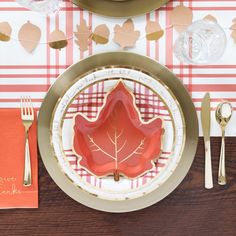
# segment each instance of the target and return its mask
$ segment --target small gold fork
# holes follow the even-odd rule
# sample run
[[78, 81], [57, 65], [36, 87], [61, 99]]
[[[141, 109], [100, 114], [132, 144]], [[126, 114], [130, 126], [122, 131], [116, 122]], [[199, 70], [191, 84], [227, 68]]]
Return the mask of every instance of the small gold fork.
[[28, 136], [29, 130], [34, 120], [34, 112], [32, 102], [30, 97], [21, 97], [21, 117], [23, 124], [25, 128], [25, 154], [24, 173], [24, 178], [23, 185], [26, 186], [30, 186], [32, 182], [31, 171], [31, 163], [30, 156], [29, 141]]

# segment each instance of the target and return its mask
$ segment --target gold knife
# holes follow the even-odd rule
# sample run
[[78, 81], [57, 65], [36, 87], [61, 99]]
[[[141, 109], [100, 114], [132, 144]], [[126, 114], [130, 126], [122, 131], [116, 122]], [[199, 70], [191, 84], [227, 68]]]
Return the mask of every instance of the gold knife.
[[208, 93], [207, 92], [203, 99], [202, 103], [201, 112], [201, 117], [203, 133], [205, 146], [205, 187], [206, 189], [210, 189], [213, 188], [212, 166], [211, 159], [211, 154], [210, 135], [211, 118], [210, 101], [210, 94]]

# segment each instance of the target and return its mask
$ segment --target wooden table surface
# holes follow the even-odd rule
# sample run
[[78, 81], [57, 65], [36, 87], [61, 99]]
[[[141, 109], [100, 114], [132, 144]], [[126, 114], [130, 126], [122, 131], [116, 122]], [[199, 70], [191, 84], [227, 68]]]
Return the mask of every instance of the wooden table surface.
[[144, 235], [185, 236], [213, 236], [217, 235], [224, 236], [236, 236], [236, 138], [226, 138], [226, 145], [227, 170], [229, 183], [226, 187], [219, 186], [216, 182], [217, 176], [218, 162], [220, 150], [220, 138], [212, 138], [212, 149], [214, 178], [215, 184], [213, 190], [205, 190], [203, 186], [204, 184], [204, 156], [203, 139], [200, 137], [198, 149], [194, 162], [189, 173], [179, 187], [170, 195], [160, 202], [146, 209], [135, 212], [123, 214], [113, 214], [96, 211], [88, 208], [78, 203], [71, 199], [58, 188], [47, 173], [40, 159], [40, 174], [39, 178], [40, 194], [40, 208], [35, 210], [30, 209], [0, 210], [0, 236], [27, 235], [33, 236], [38, 235], [50, 236], [71, 235], [81, 236], [82, 235], [127, 235], [131, 236], [135, 235], [146, 236]]

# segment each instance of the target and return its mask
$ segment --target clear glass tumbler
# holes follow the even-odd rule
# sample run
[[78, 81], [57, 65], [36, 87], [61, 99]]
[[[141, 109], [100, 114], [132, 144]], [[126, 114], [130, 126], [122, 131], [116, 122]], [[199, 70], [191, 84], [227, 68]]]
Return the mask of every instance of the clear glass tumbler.
[[38, 12], [46, 15], [50, 15], [57, 12], [60, 8], [60, 3], [61, 5], [62, 0], [16, 0], [16, 2], [17, 2], [26, 8], [30, 9], [30, 10]]
[[210, 64], [218, 60], [223, 54], [226, 48], [227, 40], [224, 30], [215, 22], [209, 20], [200, 20], [195, 22], [183, 33], [179, 37], [176, 41], [174, 47], [174, 52], [176, 56], [181, 62], [189, 64]]

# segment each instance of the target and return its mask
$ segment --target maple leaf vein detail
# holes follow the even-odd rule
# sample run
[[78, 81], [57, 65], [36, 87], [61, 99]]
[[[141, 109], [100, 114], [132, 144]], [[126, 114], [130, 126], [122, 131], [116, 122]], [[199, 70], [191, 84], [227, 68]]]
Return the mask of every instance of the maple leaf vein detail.
[[117, 169], [117, 165], [122, 163], [126, 161], [134, 155], [141, 155], [144, 148], [145, 140], [145, 138], [141, 140], [138, 146], [127, 156], [120, 161], [118, 161], [118, 154], [122, 151], [125, 146], [127, 142], [127, 138], [119, 148], [118, 145], [118, 139], [123, 135], [124, 129], [122, 129], [122, 130], [118, 135], [116, 129], [114, 133], [114, 138], [112, 138], [108, 131], [107, 134], [107, 135], [109, 139], [114, 146], [114, 151], [115, 155], [112, 155], [107, 152], [95, 142], [94, 138], [89, 135], [88, 136], [89, 140], [91, 143], [91, 148], [96, 148], [91, 151], [96, 152], [102, 152], [102, 153], [116, 161], [116, 167]]
[[131, 157], [136, 154], [136, 155], [140, 155], [143, 153], [141, 152], [137, 152], [141, 149], [142, 151], [145, 141], [145, 139], [142, 139], [140, 142], [139, 146], [129, 155], [120, 162], [121, 163], [127, 160]]
[[100, 151], [104, 153], [106, 155], [110, 157], [115, 160], [115, 157], [114, 157], [103, 150], [99, 145], [95, 143], [94, 139], [90, 136], [88, 134], [88, 137], [91, 143], [92, 143], [91, 147], [95, 147], [98, 149], [92, 150], [93, 152]]

